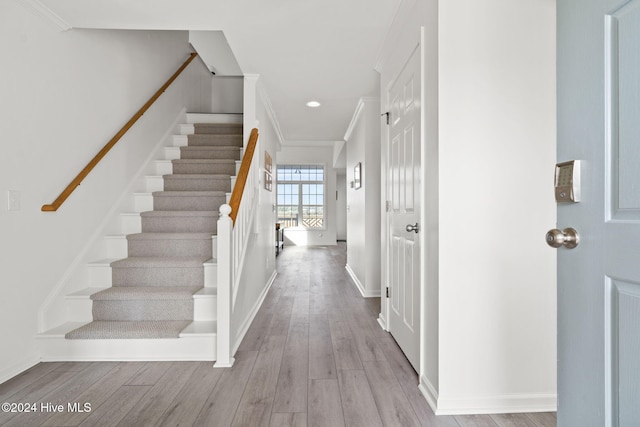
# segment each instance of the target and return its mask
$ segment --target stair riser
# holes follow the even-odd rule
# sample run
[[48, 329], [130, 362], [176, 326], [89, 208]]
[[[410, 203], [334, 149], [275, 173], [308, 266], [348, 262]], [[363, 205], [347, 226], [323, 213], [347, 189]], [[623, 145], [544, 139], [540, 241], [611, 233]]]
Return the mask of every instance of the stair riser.
[[232, 135], [201, 134], [195, 134], [193, 135], [188, 135], [187, 139], [189, 146], [233, 146], [242, 147], [242, 134]]
[[231, 191], [231, 182], [230, 178], [222, 179], [196, 179], [174, 178], [170, 176], [164, 177], [164, 191], [222, 191], [227, 192]]
[[189, 337], [182, 337], [178, 339], [122, 339], [100, 340], [67, 340], [63, 338], [41, 338], [39, 342], [43, 362], [68, 361], [107, 361], [111, 360], [124, 361], [180, 360], [185, 361], [212, 361], [216, 359], [216, 333], [206, 335]]
[[143, 321], [144, 320], [193, 320], [194, 310], [193, 299], [172, 300], [109, 300], [93, 301], [93, 320]]
[[216, 297], [211, 297], [207, 298], [194, 298], [194, 321], [213, 321], [217, 320], [217, 301]]
[[201, 267], [133, 267], [128, 268], [112, 267], [112, 280], [113, 286], [201, 286], [204, 282], [204, 269]]
[[233, 176], [237, 174], [235, 163], [210, 163], [212, 164], [204, 163], [173, 163], [173, 173], [178, 174], [221, 174]]
[[217, 149], [205, 147], [180, 147], [180, 159], [227, 159], [240, 160], [240, 150], [235, 148], [225, 149]]
[[176, 196], [154, 195], [153, 200], [153, 209], [161, 211], [217, 211], [220, 206], [226, 202], [226, 196]]
[[206, 239], [142, 239], [128, 240], [128, 256], [133, 257], [203, 257], [210, 258], [212, 255], [212, 247], [211, 238]]
[[169, 232], [174, 233], [191, 232], [195, 233], [200, 232], [207, 232], [213, 234], [217, 234], [217, 218], [212, 216], [192, 217], [187, 218], [178, 216], [176, 217], [142, 217], [142, 224], [141, 228], [142, 232]]

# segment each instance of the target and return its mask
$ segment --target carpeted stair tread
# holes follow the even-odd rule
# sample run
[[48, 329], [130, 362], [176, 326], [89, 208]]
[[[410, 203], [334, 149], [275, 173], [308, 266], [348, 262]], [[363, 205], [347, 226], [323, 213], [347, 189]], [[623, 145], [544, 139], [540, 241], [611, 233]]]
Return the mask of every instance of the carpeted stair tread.
[[237, 170], [236, 159], [178, 159], [176, 160], [172, 160], [173, 173], [178, 174], [228, 174], [229, 176], [236, 175]]
[[130, 257], [114, 261], [110, 264], [112, 268], [169, 268], [180, 267], [185, 268], [200, 267], [211, 258], [203, 257]]
[[206, 180], [228, 180], [232, 177], [228, 174], [172, 174], [170, 175], [163, 175], [163, 178], [168, 178], [178, 180], [191, 180], [195, 179]]
[[211, 257], [212, 253], [212, 234], [208, 232], [190, 233], [146, 232], [127, 235], [127, 241], [128, 253], [130, 257], [147, 257], [151, 256], [164, 257], [182, 257], [186, 256], [193, 257], [202, 256], [207, 257]]
[[219, 215], [218, 211], [197, 210], [195, 211], [171, 211], [149, 211], [141, 213], [141, 220], [142, 232], [184, 232], [188, 233], [199, 232], [205, 232], [214, 236], [217, 232], [217, 222]]
[[231, 159], [240, 160], [242, 148], [233, 146], [187, 146], [185, 147], [180, 147], [180, 155], [181, 159], [212, 159], [216, 158], [225, 159]]
[[148, 232], [144, 233], [139, 233], [131, 234], [127, 235], [127, 240], [204, 240], [210, 240], [212, 235], [211, 233], [201, 232], [192, 233], [186, 232], [182, 233], [166, 232]]
[[220, 191], [231, 192], [231, 175], [215, 174], [174, 174], [163, 176], [164, 182], [164, 191]]
[[98, 292], [91, 295], [90, 298], [95, 301], [104, 300], [139, 300], [143, 299], [150, 300], [176, 300], [181, 299], [192, 300], [194, 294], [204, 288], [200, 287], [182, 287], [148, 286], [132, 286], [128, 287], [120, 286], [115, 286]]
[[234, 134], [193, 134], [187, 136], [188, 146], [233, 146], [242, 147], [242, 135], [240, 134], [232, 135]]
[[168, 197], [183, 197], [187, 196], [198, 197], [206, 197], [225, 196], [227, 192], [223, 191], [193, 191], [185, 190], [183, 191], [160, 191], [151, 193], [153, 196]]
[[239, 123], [194, 123], [194, 130], [195, 134], [238, 134], [242, 135], [243, 131], [243, 125]]
[[187, 320], [165, 320], [163, 321], [94, 321], [67, 333], [64, 338], [71, 339], [149, 339], [178, 338], [181, 331], [185, 329], [193, 321]]

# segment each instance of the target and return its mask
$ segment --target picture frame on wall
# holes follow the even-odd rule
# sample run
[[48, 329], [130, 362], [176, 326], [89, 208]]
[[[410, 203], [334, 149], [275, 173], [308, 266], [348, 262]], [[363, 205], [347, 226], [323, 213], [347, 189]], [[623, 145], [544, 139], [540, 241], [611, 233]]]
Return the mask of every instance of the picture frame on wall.
[[362, 184], [361, 171], [361, 162], [358, 162], [354, 167], [354, 187], [357, 191], [357, 189], [361, 188]]
[[269, 153], [265, 149], [264, 166], [264, 188], [268, 191], [272, 191], [273, 180], [272, 175], [272, 158]]

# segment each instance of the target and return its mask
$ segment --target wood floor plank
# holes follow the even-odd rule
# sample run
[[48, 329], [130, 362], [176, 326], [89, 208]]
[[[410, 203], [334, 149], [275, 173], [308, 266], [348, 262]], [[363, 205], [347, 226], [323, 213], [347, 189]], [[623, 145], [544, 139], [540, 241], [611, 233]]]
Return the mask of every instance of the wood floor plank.
[[539, 427], [534, 421], [525, 414], [493, 414], [489, 417], [500, 427]]
[[[38, 409], [40, 408], [39, 404], [44, 402], [43, 398], [63, 386], [68, 381], [76, 376], [76, 372], [53, 370], [19, 391], [11, 395], [7, 403], [34, 403], [38, 404]], [[6, 412], [0, 412], [0, 425], [8, 424], [11, 420], [16, 419], [25, 423], [22, 425], [29, 425], [28, 419], [31, 415], [28, 413]]]
[[363, 363], [366, 374], [371, 387], [378, 410], [385, 425], [396, 425], [406, 427], [413, 426], [418, 427], [420, 424], [400, 385], [394, 375], [387, 361], [372, 361]]
[[273, 413], [271, 417], [270, 427], [307, 427], [307, 413]]
[[57, 368], [62, 364], [59, 362], [52, 363], [40, 363], [34, 366], [14, 377], [0, 384], [0, 401], [4, 402], [7, 401], [11, 401], [10, 397], [41, 378]]
[[144, 395], [140, 401], [120, 422], [117, 426], [132, 426], [155, 425], [163, 414], [165, 409], [168, 407], [185, 385], [197, 367], [196, 363], [190, 362], [173, 362], [169, 368], [165, 373], [148, 392]]
[[[78, 403], [83, 407], [86, 402], [79, 402], [78, 397], [89, 387], [102, 378], [116, 367], [117, 362], [105, 362], [101, 363], [85, 363], [81, 366], [76, 366], [77, 370], [70, 370], [66, 369], [60, 372], [75, 374], [57, 388], [40, 397], [38, 403], [42, 408], [35, 412], [27, 414], [20, 414], [9, 421], [3, 424], [3, 426], [12, 427], [12, 426], [21, 427], [25, 425], [39, 425], [52, 416], [58, 413], [68, 413], [70, 410], [68, 405]], [[43, 410], [41, 405], [47, 403], [51, 404], [48, 408]], [[56, 410], [49, 409], [57, 406]]]
[[460, 427], [453, 416], [442, 415], [436, 416], [431, 408], [418, 388], [419, 379], [417, 374], [398, 346], [392, 339], [391, 342], [386, 341], [381, 344], [390, 367], [403, 390], [410, 404], [417, 416], [419, 421], [423, 427]]
[[497, 427], [497, 425], [489, 415], [458, 415], [454, 417], [461, 427]]
[[311, 379], [309, 385], [308, 427], [338, 427], [345, 426], [339, 390], [338, 380], [330, 379]]
[[527, 415], [532, 421], [536, 422], [538, 426], [543, 427], [556, 427], [557, 423], [556, 412], [543, 412], [541, 413], [528, 413]]
[[309, 371], [309, 323], [297, 323], [292, 321], [287, 339], [280, 369], [273, 407], [273, 412], [286, 413], [306, 412], [307, 408], [308, 375]]
[[231, 425], [236, 427], [255, 426], [265, 426], [269, 425], [274, 396], [286, 340], [286, 336], [267, 336], [256, 360], [246, 388]]
[[341, 400], [346, 426], [364, 426], [373, 427], [378, 426], [382, 427], [383, 425], [364, 370], [339, 370], [338, 375]]
[[76, 399], [77, 402], [88, 403], [91, 405], [91, 412], [69, 412], [56, 414], [46, 420], [41, 426], [78, 426], [111, 397], [111, 395], [133, 377], [145, 364], [144, 362], [121, 362], [106, 375], [98, 381], [91, 385], [81, 394]]
[[312, 315], [310, 320], [309, 329], [309, 379], [337, 379], [337, 373], [336, 369], [330, 330], [328, 319], [324, 316], [316, 315]]
[[214, 368], [212, 362], [199, 362], [195, 370], [189, 379], [187, 383], [165, 411], [156, 424], [158, 426], [192, 426], [206, 402], [203, 396], [209, 396], [212, 392], [223, 373], [222, 369]]
[[346, 321], [331, 321], [329, 323], [332, 341], [336, 366], [337, 370], [346, 369], [362, 369], [363, 367], [358, 352], [355, 340], [352, 334], [349, 326]]
[[213, 391], [206, 399], [205, 403], [196, 420], [193, 426], [207, 427], [211, 426], [222, 427], [226, 427], [231, 426], [237, 408], [240, 402], [258, 355], [258, 351], [236, 352], [234, 365], [230, 368], [221, 369], [223, 372], [221, 377]]
[[151, 390], [152, 386], [122, 386], [115, 392], [98, 408], [92, 411], [90, 415], [79, 425], [82, 427], [112, 427], [118, 425], [127, 414], [129, 412], [138, 405], [141, 399]]
[[155, 385], [158, 381], [167, 371], [172, 366], [172, 362], [147, 362], [125, 385]]
[[291, 316], [293, 305], [294, 297], [283, 295], [279, 300], [275, 314], [274, 314], [269, 328], [268, 335], [279, 335], [286, 336], [288, 332]]

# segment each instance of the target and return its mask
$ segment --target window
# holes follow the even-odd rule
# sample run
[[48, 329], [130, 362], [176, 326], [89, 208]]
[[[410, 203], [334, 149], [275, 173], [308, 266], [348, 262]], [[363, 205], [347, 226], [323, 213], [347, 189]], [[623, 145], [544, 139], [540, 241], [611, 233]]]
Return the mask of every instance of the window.
[[300, 226], [307, 228], [324, 228], [324, 165], [278, 165], [277, 170], [277, 204], [278, 220], [284, 228]]

